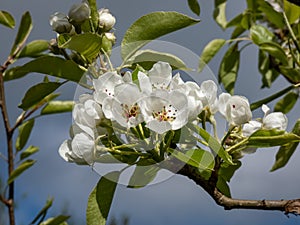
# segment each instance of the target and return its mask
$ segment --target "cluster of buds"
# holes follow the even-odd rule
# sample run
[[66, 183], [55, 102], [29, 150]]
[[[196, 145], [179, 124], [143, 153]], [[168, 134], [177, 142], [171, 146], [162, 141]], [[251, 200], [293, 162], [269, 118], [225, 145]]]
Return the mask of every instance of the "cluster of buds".
[[[76, 28], [80, 27], [83, 23], [89, 20], [91, 16], [91, 10], [88, 2], [83, 0], [81, 3], [75, 4], [71, 6], [67, 15], [61, 12], [57, 12], [50, 16], [50, 24], [53, 30], [59, 34], [66, 33], [70, 34], [74, 34], [75, 30], [77, 32]], [[98, 27], [94, 28], [95, 31], [99, 31], [101, 33], [108, 32], [115, 26], [116, 20], [114, 16], [110, 13], [108, 9], [100, 9], [98, 12], [98, 16], [99, 20], [98, 23]]]

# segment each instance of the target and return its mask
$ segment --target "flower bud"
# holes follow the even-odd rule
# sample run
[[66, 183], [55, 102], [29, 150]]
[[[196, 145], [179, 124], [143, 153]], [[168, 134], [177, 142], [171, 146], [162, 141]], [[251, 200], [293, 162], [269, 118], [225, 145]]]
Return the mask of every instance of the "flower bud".
[[104, 31], [108, 31], [112, 29], [116, 22], [116, 20], [114, 16], [110, 13], [108, 9], [102, 9], [98, 11], [99, 15], [99, 23], [100, 29], [101, 27]]
[[58, 33], [69, 33], [72, 29], [72, 24], [69, 23], [68, 18], [65, 14], [57, 12], [56, 13], [50, 16], [50, 20], [49, 21], [53, 31], [57, 32]]
[[251, 120], [252, 116], [252, 111], [251, 113], [250, 105], [248, 101], [245, 97], [241, 96], [231, 96], [227, 102], [226, 107], [226, 118], [229, 123], [229, 124], [236, 125], [241, 125], [246, 123]]
[[116, 38], [113, 33], [105, 33], [105, 34], [102, 39], [102, 49], [109, 55], [111, 54], [112, 46], [115, 44]]
[[82, 24], [85, 20], [89, 19], [91, 12], [89, 5], [86, 3], [78, 3], [80, 4], [76, 4], [72, 5], [70, 9], [68, 14], [70, 22], [73, 24]]
[[262, 109], [265, 114], [264, 118], [263, 119], [263, 128], [267, 129], [271, 129], [286, 130], [288, 121], [287, 117], [281, 112], [276, 112], [270, 113], [270, 109], [268, 106], [264, 105], [263, 104]]

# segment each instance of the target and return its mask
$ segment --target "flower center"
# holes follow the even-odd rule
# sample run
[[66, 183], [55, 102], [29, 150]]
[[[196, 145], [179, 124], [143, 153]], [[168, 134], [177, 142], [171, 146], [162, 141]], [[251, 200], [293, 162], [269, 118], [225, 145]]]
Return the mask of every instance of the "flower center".
[[121, 106], [123, 109], [123, 113], [122, 115], [127, 119], [127, 123], [129, 119], [133, 117], [137, 117], [140, 113], [140, 109], [138, 105], [136, 104], [138, 103], [133, 104], [135, 105], [129, 106], [126, 104], [121, 104]]
[[114, 96], [113, 90], [111, 90], [107, 88], [106, 88], [102, 91], [105, 93], [109, 96]]
[[152, 114], [153, 118], [154, 118], [161, 122], [162, 121], [167, 121], [171, 122], [175, 120], [176, 118], [177, 112], [178, 110], [171, 105], [167, 105], [169, 106], [163, 106], [163, 109], [160, 111], [156, 111], [158, 112], [153, 111]]

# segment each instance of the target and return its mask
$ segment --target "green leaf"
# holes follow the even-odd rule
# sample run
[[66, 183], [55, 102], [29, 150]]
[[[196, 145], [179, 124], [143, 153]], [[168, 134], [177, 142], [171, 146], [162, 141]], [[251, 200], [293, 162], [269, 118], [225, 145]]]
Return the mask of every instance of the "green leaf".
[[199, 63], [199, 67], [198, 69], [200, 73], [206, 65], [207, 64], [209, 63], [212, 58], [216, 55], [226, 42], [226, 40], [222, 39], [215, 39], [211, 41], [204, 47], [204, 48], [200, 57]]
[[180, 151], [173, 149], [168, 149], [174, 157], [175, 157], [181, 161], [202, 170], [213, 170], [214, 164], [214, 156], [209, 152], [202, 149], [193, 149], [188, 151], [184, 153]]
[[26, 45], [21, 51], [18, 55], [17, 58], [28, 57], [37, 57], [41, 55], [41, 53], [47, 50], [48, 50], [49, 46], [49, 42], [45, 40], [34, 40]]
[[213, 14], [213, 17], [219, 26], [223, 29], [225, 29], [227, 25], [226, 12], [226, 0], [215, 0], [215, 6]]
[[262, 84], [263, 82], [262, 88], [266, 87], [270, 88], [272, 84], [278, 76], [279, 74], [274, 68], [274, 67], [271, 62], [270, 58], [268, 54], [260, 50], [259, 49], [258, 63], [258, 67], [260, 72], [262, 76]]
[[0, 10], [0, 24], [1, 24], [10, 28], [14, 28], [15, 26], [15, 21], [13, 17], [9, 12]]
[[45, 217], [47, 213], [47, 212], [52, 205], [53, 203], [53, 198], [48, 198], [50, 199], [47, 199], [45, 206], [42, 208], [30, 224], [35, 224], [38, 220], [40, 221], [36, 224], [39, 224]]
[[238, 49], [238, 43], [236, 43], [230, 47], [226, 52], [221, 62], [219, 70], [219, 82], [223, 84], [226, 91], [233, 95], [234, 92], [234, 88], [235, 82], [237, 78], [237, 74], [239, 69], [240, 53]]
[[[288, 162], [291, 157], [295, 151], [299, 143], [300, 142], [293, 142], [289, 143], [287, 145], [281, 146], [276, 155], [276, 159], [274, 164], [272, 167], [271, 171], [274, 171], [285, 166]], [[292, 131], [292, 133], [296, 134], [296, 135], [300, 136], [300, 119], [298, 119]]]
[[31, 119], [27, 121], [22, 123], [18, 128], [19, 132], [18, 136], [16, 140], [16, 150], [18, 151], [22, 150], [24, 146], [25, 146], [27, 142], [31, 132], [34, 125], [34, 119]]
[[97, 2], [96, 0], [88, 0], [89, 6], [91, 10], [91, 17], [90, 15], [91, 19], [90, 20], [92, 21], [93, 27], [95, 31], [98, 29], [99, 19], [99, 15], [98, 11]]
[[269, 22], [273, 24], [278, 28], [284, 28], [285, 24], [282, 14], [274, 10], [274, 9], [268, 2], [261, 0], [262, 1], [258, 1], [259, 6], [258, 9], [263, 12]]
[[245, 13], [241, 13], [239, 14], [231, 20], [226, 24], [226, 28], [227, 28], [234, 26], [239, 26], [243, 17], [243, 14]]
[[256, 24], [252, 26], [251, 25], [250, 32], [250, 37], [255, 44], [258, 45], [262, 44], [262, 43], [271, 41], [275, 35], [271, 32], [265, 27], [261, 25], [256, 25]]
[[219, 177], [216, 186], [217, 184], [217, 187], [220, 191], [222, 193], [226, 196], [229, 197], [231, 197], [231, 194], [230, 189], [227, 183], [224, 179], [223, 177]]
[[197, 23], [201, 21], [192, 18], [180, 13], [176, 12], [164, 12], [154, 12], [143, 16], [133, 23], [130, 27], [126, 32], [122, 41], [121, 46], [121, 55], [123, 60], [125, 61], [129, 58], [139, 49], [151, 41], [164, 35], [192, 25]]
[[25, 171], [32, 166], [33, 166], [36, 161], [28, 159], [29, 160], [27, 160], [22, 163], [12, 172], [7, 181], [8, 186], [11, 183], [19, 176]]
[[29, 157], [30, 156], [35, 153], [39, 151], [39, 148], [35, 146], [29, 146], [27, 149], [22, 152], [20, 156], [20, 160], [22, 160]]
[[86, 214], [86, 221], [87, 225], [105, 225], [107, 220], [111, 205], [117, 184], [116, 182], [118, 181], [120, 174], [120, 172], [115, 171], [107, 174], [100, 179], [97, 185], [93, 190], [90, 195], [88, 200], [88, 204]]
[[143, 67], [143, 68], [148, 69], [152, 68], [153, 64], [154, 64], [159, 61], [167, 62], [171, 65], [173, 69], [185, 69], [187, 68], [185, 64], [181, 59], [174, 55], [173, 54], [155, 51], [148, 49], [144, 49], [146, 50], [140, 50], [135, 53], [127, 62], [127, 64], [138, 64]]
[[233, 162], [235, 162], [235, 165], [229, 165], [225, 163], [222, 163], [220, 168], [218, 172], [219, 176], [221, 176], [225, 181], [230, 182], [230, 181], [234, 174], [236, 170], [240, 168], [241, 166], [241, 162], [237, 160]]
[[263, 51], [267, 52], [272, 56], [278, 59], [284, 65], [288, 65], [288, 59], [285, 52], [281, 47], [280, 45], [274, 42], [264, 42], [259, 45], [259, 49]]
[[249, 137], [247, 145], [250, 147], [269, 147], [280, 146], [291, 143], [296, 142], [300, 142], [300, 137], [296, 135], [293, 133], [285, 133], [285, 131], [273, 130], [267, 130], [261, 129], [263, 130], [259, 130], [254, 133]]
[[[84, 34], [75, 35], [70, 38], [66, 41], [63, 35], [59, 35], [58, 39], [58, 43], [60, 48], [65, 48], [73, 50], [79, 53], [90, 62], [98, 56], [100, 52], [102, 44], [102, 38], [100, 35], [93, 33], [82, 33]], [[60, 40], [62, 36], [63, 40]]]
[[29, 12], [25, 12], [22, 17], [21, 20], [17, 35], [16, 37], [10, 53], [10, 55], [14, 55], [18, 53], [26, 41], [31, 31], [32, 27], [32, 21], [31, 16]]
[[50, 218], [45, 221], [44, 221], [38, 225], [67, 225], [67, 223], [65, 221], [70, 218], [70, 216], [60, 215], [59, 216]]
[[39, 73], [46, 74], [72, 81], [79, 82], [82, 76], [86, 71], [86, 70], [79, 66], [74, 62], [70, 60], [66, 60], [62, 58], [53, 56], [42, 56], [27, 63], [22, 66], [18, 66], [10, 69], [5, 72], [4, 76], [4, 80], [6, 81], [20, 78], [24, 76], [29, 73], [35, 72]]
[[33, 106], [34, 106], [44, 99], [47, 96], [53, 92], [63, 84], [64, 83], [54, 82], [48, 82], [44, 83], [44, 82], [35, 85], [29, 88], [24, 97], [22, 100], [22, 102], [18, 107], [24, 109], [22, 110], [27, 110]]
[[277, 102], [274, 108], [274, 111], [278, 112], [282, 112], [282, 113], [286, 114], [293, 108], [297, 101], [299, 96], [298, 94], [292, 91], [288, 93], [285, 96]]
[[231, 39], [234, 39], [238, 37], [246, 31], [243, 27], [239, 26], [236, 26], [236, 27], [233, 31], [231, 35]]
[[58, 113], [71, 112], [73, 108], [74, 104], [74, 101], [50, 101], [41, 111], [41, 115], [52, 114]]
[[140, 188], [145, 186], [151, 182], [156, 177], [157, 173], [160, 169], [160, 168], [154, 165], [150, 166], [136, 166], [134, 171], [130, 178], [129, 183], [127, 187], [132, 188]]
[[286, 66], [279, 66], [279, 71], [280, 69], [281, 74], [283, 74], [285, 78], [289, 80], [291, 83], [296, 84], [300, 82], [300, 69], [298, 68], [293, 68]]
[[252, 111], [258, 108], [264, 104], [266, 104], [274, 100], [275, 99], [280, 97], [291, 90], [295, 88], [295, 87], [296, 86], [292, 85], [288, 87], [268, 97], [258, 101], [251, 104], [250, 107]]
[[[300, 17], [300, 7], [287, 1], [288, 0], [284, 0], [284, 10], [288, 19], [289, 23], [292, 24], [297, 21]], [[300, 5], [300, 2], [299, 3]]]
[[188, 0], [188, 3], [189, 7], [192, 11], [194, 13], [199, 16], [200, 14], [201, 8], [200, 10], [200, 5], [197, 0]]
[[206, 141], [210, 149], [214, 152], [227, 163], [233, 165], [235, 165], [234, 164], [230, 155], [224, 149], [217, 139], [210, 135], [207, 131], [200, 127], [196, 125], [193, 125], [193, 128], [196, 129], [197, 133]]

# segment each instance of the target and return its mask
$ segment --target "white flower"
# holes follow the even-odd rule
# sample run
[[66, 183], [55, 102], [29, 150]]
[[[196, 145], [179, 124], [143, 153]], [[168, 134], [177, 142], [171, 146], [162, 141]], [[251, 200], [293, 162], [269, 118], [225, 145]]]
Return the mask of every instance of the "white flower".
[[281, 112], [276, 112], [270, 113], [270, 108], [266, 105], [262, 105], [262, 109], [265, 114], [264, 118], [263, 119], [263, 128], [267, 129], [271, 129], [286, 130], [288, 121], [286, 115]]
[[148, 76], [142, 72], [138, 72], [138, 78], [140, 87], [143, 92], [149, 94], [153, 91], [157, 90], [158, 89], [167, 90], [169, 86], [172, 79], [172, 69], [169, 63], [163, 62], [158, 62], [153, 65], [153, 67], [148, 72]]
[[74, 134], [74, 137], [70, 140], [65, 140], [61, 145], [58, 152], [63, 159], [68, 162], [74, 162], [78, 164], [92, 164], [94, 160], [94, 154], [95, 144], [93, 138], [79, 128], [72, 128], [73, 132], [79, 132]]
[[104, 29], [106, 31], [108, 31], [112, 29], [116, 22], [116, 18], [110, 13], [108, 9], [100, 9], [98, 13], [99, 13], [99, 23], [100, 27]]
[[107, 72], [99, 77], [98, 79], [94, 79], [93, 81], [93, 85], [95, 90], [94, 95], [95, 100], [100, 104], [102, 104], [105, 98], [114, 96], [114, 87], [119, 84], [124, 83], [123, 78], [115, 72]]
[[79, 102], [75, 104], [75, 105], [72, 112], [75, 123], [84, 131], [92, 137], [94, 137], [94, 130], [98, 121], [100, 121], [103, 116], [102, 110], [100, 105], [95, 101], [91, 95], [87, 94], [84, 94], [79, 97]]
[[219, 112], [225, 117], [229, 124], [234, 125], [241, 125], [246, 123], [251, 120], [252, 116], [252, 111], [251, 113], [250, 105], [248, 101], [245, 97], [241, 96], [230, 96], [230, 95], [226, 93], [222, 93], [219, 97]]
[[217, 85], [212, 80], [208, 80], [203, 82], [202, 82], [200, 87], [200, 91], [199, 95], [202, 102], [203, 107], [205, 107], [209, 108], [210, 112], [213, 114], [215, 114], [217, 112], [218, 108], [217, 89]]
[[188, 121], [188, 113], [187, 98], [182, 92], [178, 91], [174, 91], [168, 92], [164, 90], [157, 90], [156, 92], [152, 93], [153, 94], [142, 99], [140, 103], [141, 107], [141, 111], [144, 117], [145, 122], [147, 127], [153, 131], [159, 133], [157, 134], [162, 134], [170, 130], [175, 130], [179, 129], [185, 125]]
[[127, 128], [134, 127], [143, 122], [143, 119], [138, 102], [142, 98], [142, 94], [139, 89], [137, 85], [129, 83], [125, 83], [116, 86], [114, 90], [115, 97], [111, 98], [106, 98], [103, 103], [103, 111], [105, 115], [108, 119], [115, 120], [122, 126]]

